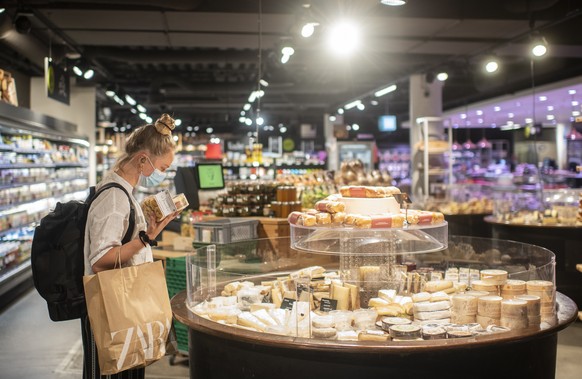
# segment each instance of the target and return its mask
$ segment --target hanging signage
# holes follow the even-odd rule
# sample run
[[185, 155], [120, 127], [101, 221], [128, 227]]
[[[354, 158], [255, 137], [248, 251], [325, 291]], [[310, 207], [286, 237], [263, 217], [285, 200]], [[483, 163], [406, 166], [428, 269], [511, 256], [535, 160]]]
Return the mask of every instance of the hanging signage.
[[45, 85], [48, 97], [65, 104], [69, 105], [70, 101], [70, 87], [69, 76], [66, 67], [53, 61], [49, 58], [45, 58]]

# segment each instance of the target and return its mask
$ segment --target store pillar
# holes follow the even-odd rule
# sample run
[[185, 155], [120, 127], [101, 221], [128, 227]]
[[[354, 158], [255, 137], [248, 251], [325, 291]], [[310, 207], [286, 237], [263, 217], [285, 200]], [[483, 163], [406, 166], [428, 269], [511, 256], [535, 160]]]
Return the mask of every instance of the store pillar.
[[[442, 90], [443, 82], [435, 79], [431, 81], [427, 80], [427, 75], [423, 73], [411, 75], [409, 79], [410, 85], [409, 91], [410, 135], [410, 141], [412, 162], [411, 165], [412, 193], [417, 194], [421, 192], [425, 193], [422, 188], [423, 177], [422, 173], [419, 169], [419, 165], [423, 162], [421, 151], [419, 149], [421, 141], [423, 141], [423, 133], [421, 125], [417, 124], [416, 120], [420, 118], [437, 118], [442, 116]], [[428, 129], [429, 139], [442, 139], [444, 130], [442, 122], [430, 122]]]
[[[339, 168], [338, 156], [337, 145], [337, 140], [334, 133], [334, 122], [330, 121], [330, 116], [327, 112], [323, 116], [324, 133], [325, 141], [325, 146], [327, 154], [327, 169], [337, 171]], [[340, 116], [342, 120], [344, 118]]]

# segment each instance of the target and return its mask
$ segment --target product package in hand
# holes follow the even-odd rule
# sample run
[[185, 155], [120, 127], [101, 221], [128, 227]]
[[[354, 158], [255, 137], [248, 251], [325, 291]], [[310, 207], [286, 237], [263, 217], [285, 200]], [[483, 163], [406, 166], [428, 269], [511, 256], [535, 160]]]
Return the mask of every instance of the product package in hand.
[[189, 204], [184, 194], [182, 193], [172, 197], [168, 190], [164, 190], [156, 194], [146, 197], [141, 205], [143, 211], [146, 219], [149, 219], [151, 214], [155, 216], [156, 221], [160, 221], [172, 213], [181, 211], [186, 208]]

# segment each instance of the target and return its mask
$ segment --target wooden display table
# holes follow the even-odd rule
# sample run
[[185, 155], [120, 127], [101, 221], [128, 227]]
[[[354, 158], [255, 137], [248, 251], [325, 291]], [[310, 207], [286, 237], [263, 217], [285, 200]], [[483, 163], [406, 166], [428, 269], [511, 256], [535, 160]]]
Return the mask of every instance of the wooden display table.
[[577, 312], [575, 304], [564, 295], [557, 293], [558, 314], [559, 324], [544, 330], [529, 329], [519, 332], [509, 332], [469, 338], [447, 339], [428, 341], [353, 342], [298, 338], [238, 329], [217, 323], [192, 313], [185, 304], [186, 294], [184, 290], [172, 299], [172, 308], [176, 319], [189, 327], [189, 345], [190, 379], [206, 379], [223, 378], [286, 379], [331, 377], [337, 379], [372, 378], [496, 378], [555, 378], [557, 333], [576, 320]]

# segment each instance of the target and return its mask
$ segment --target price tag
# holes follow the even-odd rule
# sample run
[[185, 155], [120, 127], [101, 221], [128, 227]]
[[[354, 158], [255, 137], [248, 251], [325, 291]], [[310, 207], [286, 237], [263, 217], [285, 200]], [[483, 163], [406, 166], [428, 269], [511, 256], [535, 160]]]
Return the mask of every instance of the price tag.
[[326, 298], [322, 298], [320, 304], [320, 311], [325, 312], [329, 312], [337, 309], [337, 300]]
[[280, 308], [283, 309], [287, 310], [291, 310], [293, 309], [293, 305], [296, 301], [296, 300], [288, 298], [283, 298]]

